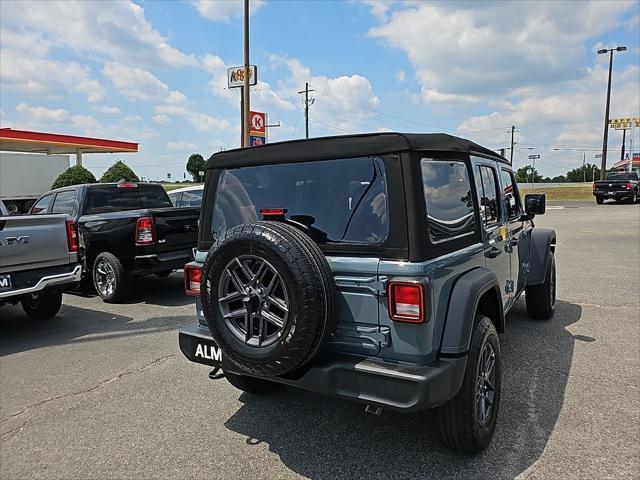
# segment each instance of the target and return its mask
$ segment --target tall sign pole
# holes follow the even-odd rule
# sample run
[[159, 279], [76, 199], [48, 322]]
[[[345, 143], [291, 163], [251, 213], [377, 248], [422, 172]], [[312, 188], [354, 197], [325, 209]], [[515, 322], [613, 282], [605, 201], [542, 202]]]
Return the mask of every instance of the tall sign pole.
[[600, 180], [604, 180], [606, 172], [607, 151], [608, 143], [608, 134], [610, 102], [611, 85], [612, 73], [612, 69], [613, 53], [614, 49], [610, 49], [610, 53], [608, 79], [608, 83], [606, 99], [606, 103], [604, 125], [604, 130], [601, 165]]
[[250, 143], [250, 98], [249, 57], [249, 0], [244, 0], [244, 83], [242, 91], [243, 97], [243, 147], [248, 147]]

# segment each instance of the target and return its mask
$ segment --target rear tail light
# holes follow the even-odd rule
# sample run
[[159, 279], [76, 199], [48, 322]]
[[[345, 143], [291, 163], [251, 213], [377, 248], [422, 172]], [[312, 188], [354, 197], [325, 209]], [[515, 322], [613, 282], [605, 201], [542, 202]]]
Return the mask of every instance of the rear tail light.
[[596, 185], [594, 182], [592, 185], [592, 190], [596, 190]]
[[631, 190], [633, 188], [631, 183], [629, 182], [626, 183], [626, 188], [627, 190]]
[[68, 220], [66, 223], [66, 232], [68, 248], [68, 252], [77, 252], [78, 248], [77, 236], [76, 225], [74, 221]]
[[389, 314], [391, 319], [398, 322], [417, 323], [422, 323], [426, 321], [424, 305], [424, 293], [422, 283], [398, 282], [390, 282], [388, 286], [388, 292]]
[[185, 293], [190, 296], [199, 296], [200, 294], [201, 271], [201, 267], [198, 265], [188, 264], [184, 266], [184, 275]]
[[147, 245], [155, 243], [156, 239], [155, 223], [153, 217], [139, 217], [136, 224], [135, 235], [135, 245]]

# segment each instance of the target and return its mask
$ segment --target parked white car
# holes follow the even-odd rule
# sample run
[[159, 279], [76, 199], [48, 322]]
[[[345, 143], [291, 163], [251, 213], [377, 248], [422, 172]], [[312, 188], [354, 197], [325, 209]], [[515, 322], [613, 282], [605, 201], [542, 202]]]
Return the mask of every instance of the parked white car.
[[168, 192], [168, 195], [172, 203], [176, 207], [184, 207], [188, 206], [195, 207], [201, 207], [204, 185], [197, 185], [173, 190]]

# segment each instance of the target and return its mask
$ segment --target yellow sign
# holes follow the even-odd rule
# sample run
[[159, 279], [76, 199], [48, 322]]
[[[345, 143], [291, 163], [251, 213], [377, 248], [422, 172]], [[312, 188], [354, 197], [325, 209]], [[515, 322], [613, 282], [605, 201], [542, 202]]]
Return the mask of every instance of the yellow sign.
[[609, 122], [610, 127], [617, 129], [627, 129], [631, 128], [632, 124], [636, 126], [634, 127], [640, 128], [640, 117], [628, 117], [626, 118], [610, 119]]

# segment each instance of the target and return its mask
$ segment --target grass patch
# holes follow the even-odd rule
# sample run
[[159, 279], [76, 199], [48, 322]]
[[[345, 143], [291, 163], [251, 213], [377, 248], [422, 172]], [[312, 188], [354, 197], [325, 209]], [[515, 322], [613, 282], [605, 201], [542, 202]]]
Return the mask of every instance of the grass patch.
[[523, 197], [529, 193], [540, 193], [546, 195], [546, 200], [573, 200], [577, 201], [586, 200], [593, 200], [592, 187], [591, 183], [585, 185], [539, 188], [534, 185], [533, 190], [527, 185], [520, 185], [520, 192]]
[[202, 184], [191, 183], [179, 184], [165, 184], [163, 183], [162, 185], [165, 189], [167, 191], [175, 190], [175, 189], [188, 187], [195, 186], [204, 185]]

